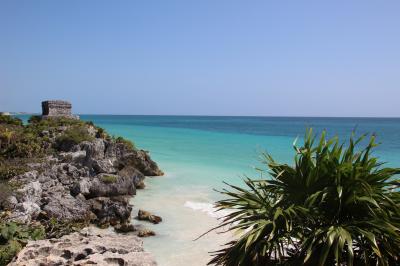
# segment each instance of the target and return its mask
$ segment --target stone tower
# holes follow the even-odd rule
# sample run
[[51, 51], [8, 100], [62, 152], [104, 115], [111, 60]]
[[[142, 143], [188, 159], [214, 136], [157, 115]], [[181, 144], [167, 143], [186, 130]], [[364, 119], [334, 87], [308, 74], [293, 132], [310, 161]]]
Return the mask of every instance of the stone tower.
[[47, 119], [45, 118], [52, 117], [60, 117], [75, 118], [79, 118], [76, 116], [72, 115], [71, 111], [72, 107], [71, 103], [67, 102], [68, 101], [56, 100], [50, 100], [46, 101], [42, 101], [42, 118]]

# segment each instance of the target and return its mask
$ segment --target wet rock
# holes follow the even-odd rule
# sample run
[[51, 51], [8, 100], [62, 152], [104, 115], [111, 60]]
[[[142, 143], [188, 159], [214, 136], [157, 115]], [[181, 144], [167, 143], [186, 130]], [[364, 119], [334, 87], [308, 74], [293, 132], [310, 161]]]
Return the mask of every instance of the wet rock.
[[134, 232], [136, 230], [134, 226], [135, 225], [125, 223], [123, 224], [119, 224], [115, 226], [114, 227], [115, 231], [118, 233], [125, 233]]
[[162, 220], [163, 219], [159, 216], [154, 215], [149, 212], [143, 210], [139, 210], [138, 213], [138, 220], [148, 221], [154, 224], [157, 224], [161, 222]]
[[138, 234], [139, 237], [144, 237], [155, 236], [155, 232], [151, 230], [147, 229], [143, 229], [139, 231]]

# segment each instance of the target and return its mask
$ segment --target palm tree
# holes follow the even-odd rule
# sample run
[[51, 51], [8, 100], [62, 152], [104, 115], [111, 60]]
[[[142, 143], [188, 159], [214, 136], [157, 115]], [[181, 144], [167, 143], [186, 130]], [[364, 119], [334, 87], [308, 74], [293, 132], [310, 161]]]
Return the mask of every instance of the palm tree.
[[227, 198], [216, 203], [219, 210], [230, 210], [230, 214], [224, 217], [221, 224], [215, 229], [229, 227], [228, 231], [239, 233], [238, 239], [227, 243], [221, 250], [213, 252], [213, 257], [209, 264], [236, 266], [241, 265], [400, 265], [400, 198], [398, 173], [400, 169], [384, 167], [371, 153], [376, 144], [373, 135], [364, 149], [357, 151], [356, 147], [364, 139], [365, 135], [355, 140], [353, 134], [347, 146], [340, 144], [338, 138], [327, 139], [324, 131], [317, 143], [311, 128], [307, 133], [302, 147], [294, 146], [296, 153], [293, 166], [276, 162], [269, 154], [263, 154], [264, 162], [268, 168], [270, 178], [257, 180], [246, 178], [244, 187], [231, 186], [221, 192]]

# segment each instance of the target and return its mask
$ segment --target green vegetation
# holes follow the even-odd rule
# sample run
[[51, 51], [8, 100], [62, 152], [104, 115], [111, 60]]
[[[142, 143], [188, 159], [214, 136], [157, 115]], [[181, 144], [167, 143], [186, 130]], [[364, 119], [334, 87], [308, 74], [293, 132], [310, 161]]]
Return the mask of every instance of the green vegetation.
[[41, 119], [41, 116], [32, 116], [28, 121], [29, 125], [27, 126], [30, 126], [39, 130], [46, 130], [49, 128], [56, 128], [62, 126], [69, 126], [78, 125], [82, 126], [88, 123], [82, 121], [82, 120], [64, 117], [57, 117], [53, 118]]
[[[5, 182], [1, 180], [0, 181], [0, 209], [4, 208], [3, 205], [3, 204], [6, 200], [11, 194], [11, 189], [9, 185]], [[1, 216], [0, 218], [1, 220]]]
[[9, 116], [0, 115], [0, 180], [5, 180], [22, 173], [27, 170], [25, 166], [27, 162], [53, 154], [59, 151], [69, 151], [73, 146], [85, 141], [92, 141], [95, 137], [112, 140], [118, 143], [122, 143], [129, 149], [134, 150], [135, 148], [132, 142], [121, 137], [111, 138], [104, 129], [97, 127], [90, 121], [87, 122], [80, 120], [65, 117], [41, 119], [41, 116], [32, 116], [28, 121], [28, 125], [23, 125], [20, 119]]
[[4, 160], [0, 159], [0, 181], [2, 180], [6, 180], [12, 177], [23, 173], [27, 171], [27, 167], [25, 166], [25, 162], [22, 160], [14, 159]]
[[117, 176], [105, 175], [104, 174], [101, 178], [101, 180], [105, 183], [109, 183], [107, 184], [114, 183], [117, 181]]
[[22, 124], [23, 124], [21, 119], [17, 118], [7, 115], [0, 115], [0, 124], [7, 124], [11, 125], [22, 126]]
[[86, 128], [82, 126], [73, 126], [66, 130], [65, 130], [63, 134], [56, 138], [55, 142], [55, 146], [57, 150], [66, 151], [70, 150], [71, 147], [78, 144], [81, 142], [86, 141], [90, 141], [94, 139], [95, 138], [91, 136]]
[[374, 135], [370, 139], [369, 144], [362, 150], [356, 149], [365, 136], [355, 140], [352, 136], [346, 146], [339, 143], [338, 138], [326, 139], [324, 131], [318, 143], [311, 130], [306, 135], [303, 147], [294, 146], [296, 153], [293, 166], [276, 162], [270, 155], [264, 154], [264, 162], [269, 169], [270, 179], [245, 179], [245, 188], [233, 186], [220, 192], [228, 198], [217, 202], [218, 210], [230, 210], [230, 214], [226, 215], [221, 225], [213, 229], [229, 227], [228, 231], [239, 233], [239, 238], [226, 244], [225, 248], [215, 252], [210, 264], [227, 265], [400, 265], [400, 215], [399, 168], [385, 168], [371, 153], [376, 144]]
[[115, 137], [115, 141], [118, 143], [121, 143], [125, 145], [128, 149], [133, 150], [135, 150], [135, 144], [134, 146], [133, 142], [130, 141], [121, 137], [117, 137], [116, 139]]
[[22, 225], [12, 222], [7, 223], [0, 223], [0, 266], [7, 265], [12, 259], [26, 244], [28, 240], [36, 240], [43, 239], [45, 235], [45, 231], [43, 226], [39, 225]]
[[104, 129], [100, 127], [96, 127], [97, 129], [96, 138], [100, 138], [105, 139], [109, 136], [108, 135]]
[[41, 221], [45, 229], [46, 234], [45, 237], [46, 239], [55, 238], [59, 238], [65, 235], [75, 232], [79, 231], [90, 224], [82, 222], [79, 223], [77, 222], [68, 222], [60, 221], [53, 217], [48, 220], [45, 219]]

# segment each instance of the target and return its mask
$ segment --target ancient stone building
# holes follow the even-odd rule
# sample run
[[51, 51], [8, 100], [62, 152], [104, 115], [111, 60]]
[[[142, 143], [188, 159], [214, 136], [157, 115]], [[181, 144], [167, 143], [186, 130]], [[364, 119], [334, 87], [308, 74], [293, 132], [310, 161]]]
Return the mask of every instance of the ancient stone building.
[[77, 116], [72, 115], [71, 111], [72, 107], [71, 103], [67, 102], [68, 101], [54, 100], [49, 100], [47, 101], [43, 101], [42, 104], [42, 118], [55, 117], [60, 117], [77, 118]]

